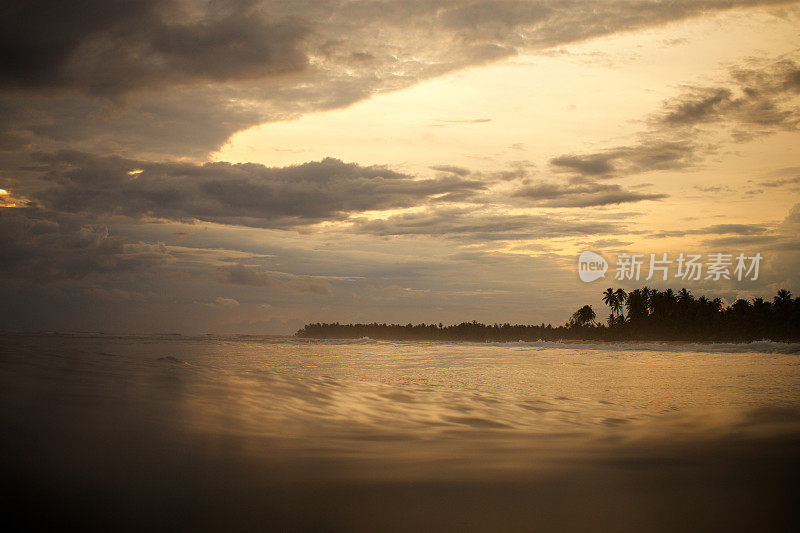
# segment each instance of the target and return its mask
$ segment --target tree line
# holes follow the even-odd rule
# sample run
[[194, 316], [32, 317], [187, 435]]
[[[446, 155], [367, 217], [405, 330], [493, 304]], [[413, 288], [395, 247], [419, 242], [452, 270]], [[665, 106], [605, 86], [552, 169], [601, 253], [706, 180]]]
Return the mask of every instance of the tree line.
[[750, 300], [739, 299], [726, 307], [720, 298], [696, 297], [687, 289], [661, 291], [644, 287], [629, 292], [619, 289], [608, 288], [603, 294], [603, 301], [608, 307], [609, 314], [604, 322], [599, 321], [593, 307], [587, 304], [578, 309], [564, 325], [483, 324], [475, 321], [446, 326], [441, 324], [388, 324], [384, 323], [358, 324], [318, 323], [306, 325], [295, 334], [303, 338], [352, 339], [368, 337], [373, 339], [492, 342], [578, 340], [628, 341], [632, 340], [722, 342], [750, 342], [760, 340], [800, 342], [800, 297], [793, 298], [789, 290], [781, 289], [771, 300], [761, 297]]

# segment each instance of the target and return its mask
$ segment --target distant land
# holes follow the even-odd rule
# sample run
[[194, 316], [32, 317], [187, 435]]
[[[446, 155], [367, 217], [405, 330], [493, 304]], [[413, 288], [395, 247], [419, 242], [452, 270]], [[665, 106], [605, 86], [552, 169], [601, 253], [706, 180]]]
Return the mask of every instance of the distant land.
[[608, 288], [603, 294], [603, 300], [608, 307], [608, 316], [604, 322], [599, 321], [592, 306], [586, 305], [577, 310], [564, 325], [481, 324], [475, 321], [446, 326], [441, 324], [355, 324], [323, 323], [307, 324], [296, 333], [296, 337], [327, 339], [354, 339], [366, 337], [383, 340], [422, 340], [492, 342], [579, 340], [624, 341], [749, 342], [764, 340], [783, 342], [800, 342], [800, 297], [793, 298], [789, 290], [782, 289], [771, 299], [761, 297], [750, 300], [739, 299], [726, 308], [720, 298], [696, 297], [687, 289], [661, 291], [644, 287], [629, 292], [619, 289]]

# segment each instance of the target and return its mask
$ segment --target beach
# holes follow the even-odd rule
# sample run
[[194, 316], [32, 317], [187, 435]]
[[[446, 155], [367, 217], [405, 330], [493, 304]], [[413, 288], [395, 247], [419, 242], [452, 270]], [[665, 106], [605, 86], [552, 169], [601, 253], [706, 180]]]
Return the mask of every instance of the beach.
[[289, 337], [113, 337], [93, 335], [5, 336], [0, 361], [2, 452], [4, 518], [14, 530], [40, 525], [94, 529], [296, 530], [303, 531], [519, 530], [673, 530], [677, 529], [788, 530], [797, 518], [792, 489], [800, 472], [800, 368], [796, 346], [774, 343], [734, 346], [523, 343], [496, 344], [302, 340]]

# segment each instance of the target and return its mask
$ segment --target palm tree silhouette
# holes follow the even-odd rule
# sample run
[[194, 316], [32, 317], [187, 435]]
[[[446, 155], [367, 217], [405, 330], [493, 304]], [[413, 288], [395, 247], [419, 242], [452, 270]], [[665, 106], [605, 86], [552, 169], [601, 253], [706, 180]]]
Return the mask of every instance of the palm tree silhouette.
[[647, 295], [650, 289], [642, 288], [644, 289], [636, 289], [627, 294], [626, 305], [629, 320], [639, 320], [645, 318], [648, 314], [648, 299]]
[[613, 288], [607, 288], [603, 295], [602, 301], [611, 308], [611, 313], [608, 320], [609, 326], [614, 326], [614, 324], [623, 320], [622, 313], [623, 305], [627, 296], [624, 290], [620, 288], [615, 291]]
[[616, 300], [614, 289], [609, 287], [604, 291], [602, 301], [607, 305], [613, 309], [614, 303]]
[[610, 286], [603, 294], [603, 302], [611, 308], [611, 313], [608, 319], [608, 323], [610, 327], [614, 325], [616, 313], [616, 309], [617, 309], [619, 305], [618, 300], [614, 291]]
[[570, 324], [576, 325], [578, 326], [593, 325], [596, 317], [596, 313], [595, 312], [590, 305], [584, 305], [573, 314], [570, 320]]
[[789, 302], [791, 302], [791, 292], [786, 289], [780, 289], [777, 294], [774, 298], [774, 304], [779, 305], [784, 305]]
[[[611, 309], [608, 327], [598, 326], [595, 312], [589, 304], [575, 311], [565, 326], [510, 324], [485, 325], [475, 321], [446, 326], [440, 324], [341, 324], [337, 322], [329, 324], [308, 324], [296, 334], [301, 337], [320, 338], [359, 338], [364, 337], [400, 340], [439, 340], [450, 341], [467, 340], [481, 342], [498, 341], [581, 339], [612, 340], [684, 340], [722, 342], [749, 342], [766, 339], [774, 341], [800, 342], [800, 298], [794, 298], [789, 290], [781, 289], [771, 300], [760, 297], [755, 298], [750, 302], [741, 298], [726, 307], [720, 298], [703, 295], [696, 298], [685, 287], [676, 293], [669, 289], [662, 291], [642, 287], [627, 294], [621, 289], [608, 289], [603, 292], [603, 300]], [[620, 314], [623, 304], [627, 311], [627, 320]]]
[[619, 287], [615, 292], [616, 301], [615, 303], [616, 311], [619, 316], [622, 321], [624, 318], [622, 310], [625, 303], [627, 299], [627, 295], [626, 291]]

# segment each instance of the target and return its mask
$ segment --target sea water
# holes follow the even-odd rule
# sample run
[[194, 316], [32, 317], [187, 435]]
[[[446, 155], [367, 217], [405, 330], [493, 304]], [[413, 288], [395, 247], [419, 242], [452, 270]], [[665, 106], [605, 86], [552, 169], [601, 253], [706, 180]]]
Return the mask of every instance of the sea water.
[[495, 344], [296, 339], [291, 337], [119, 337], [78, 335], [3, 335], [0, 350], [0, 407], [3, 522], [19, 530], [39, 525], [101, 529], [302, 530], [346, 531], [363, 530], [568, 530], [783, 529], [797, 524], [793, 503], [800, 465], [800, 345], [765, 342], [748, 344], [566, 343], [547, 342]]

